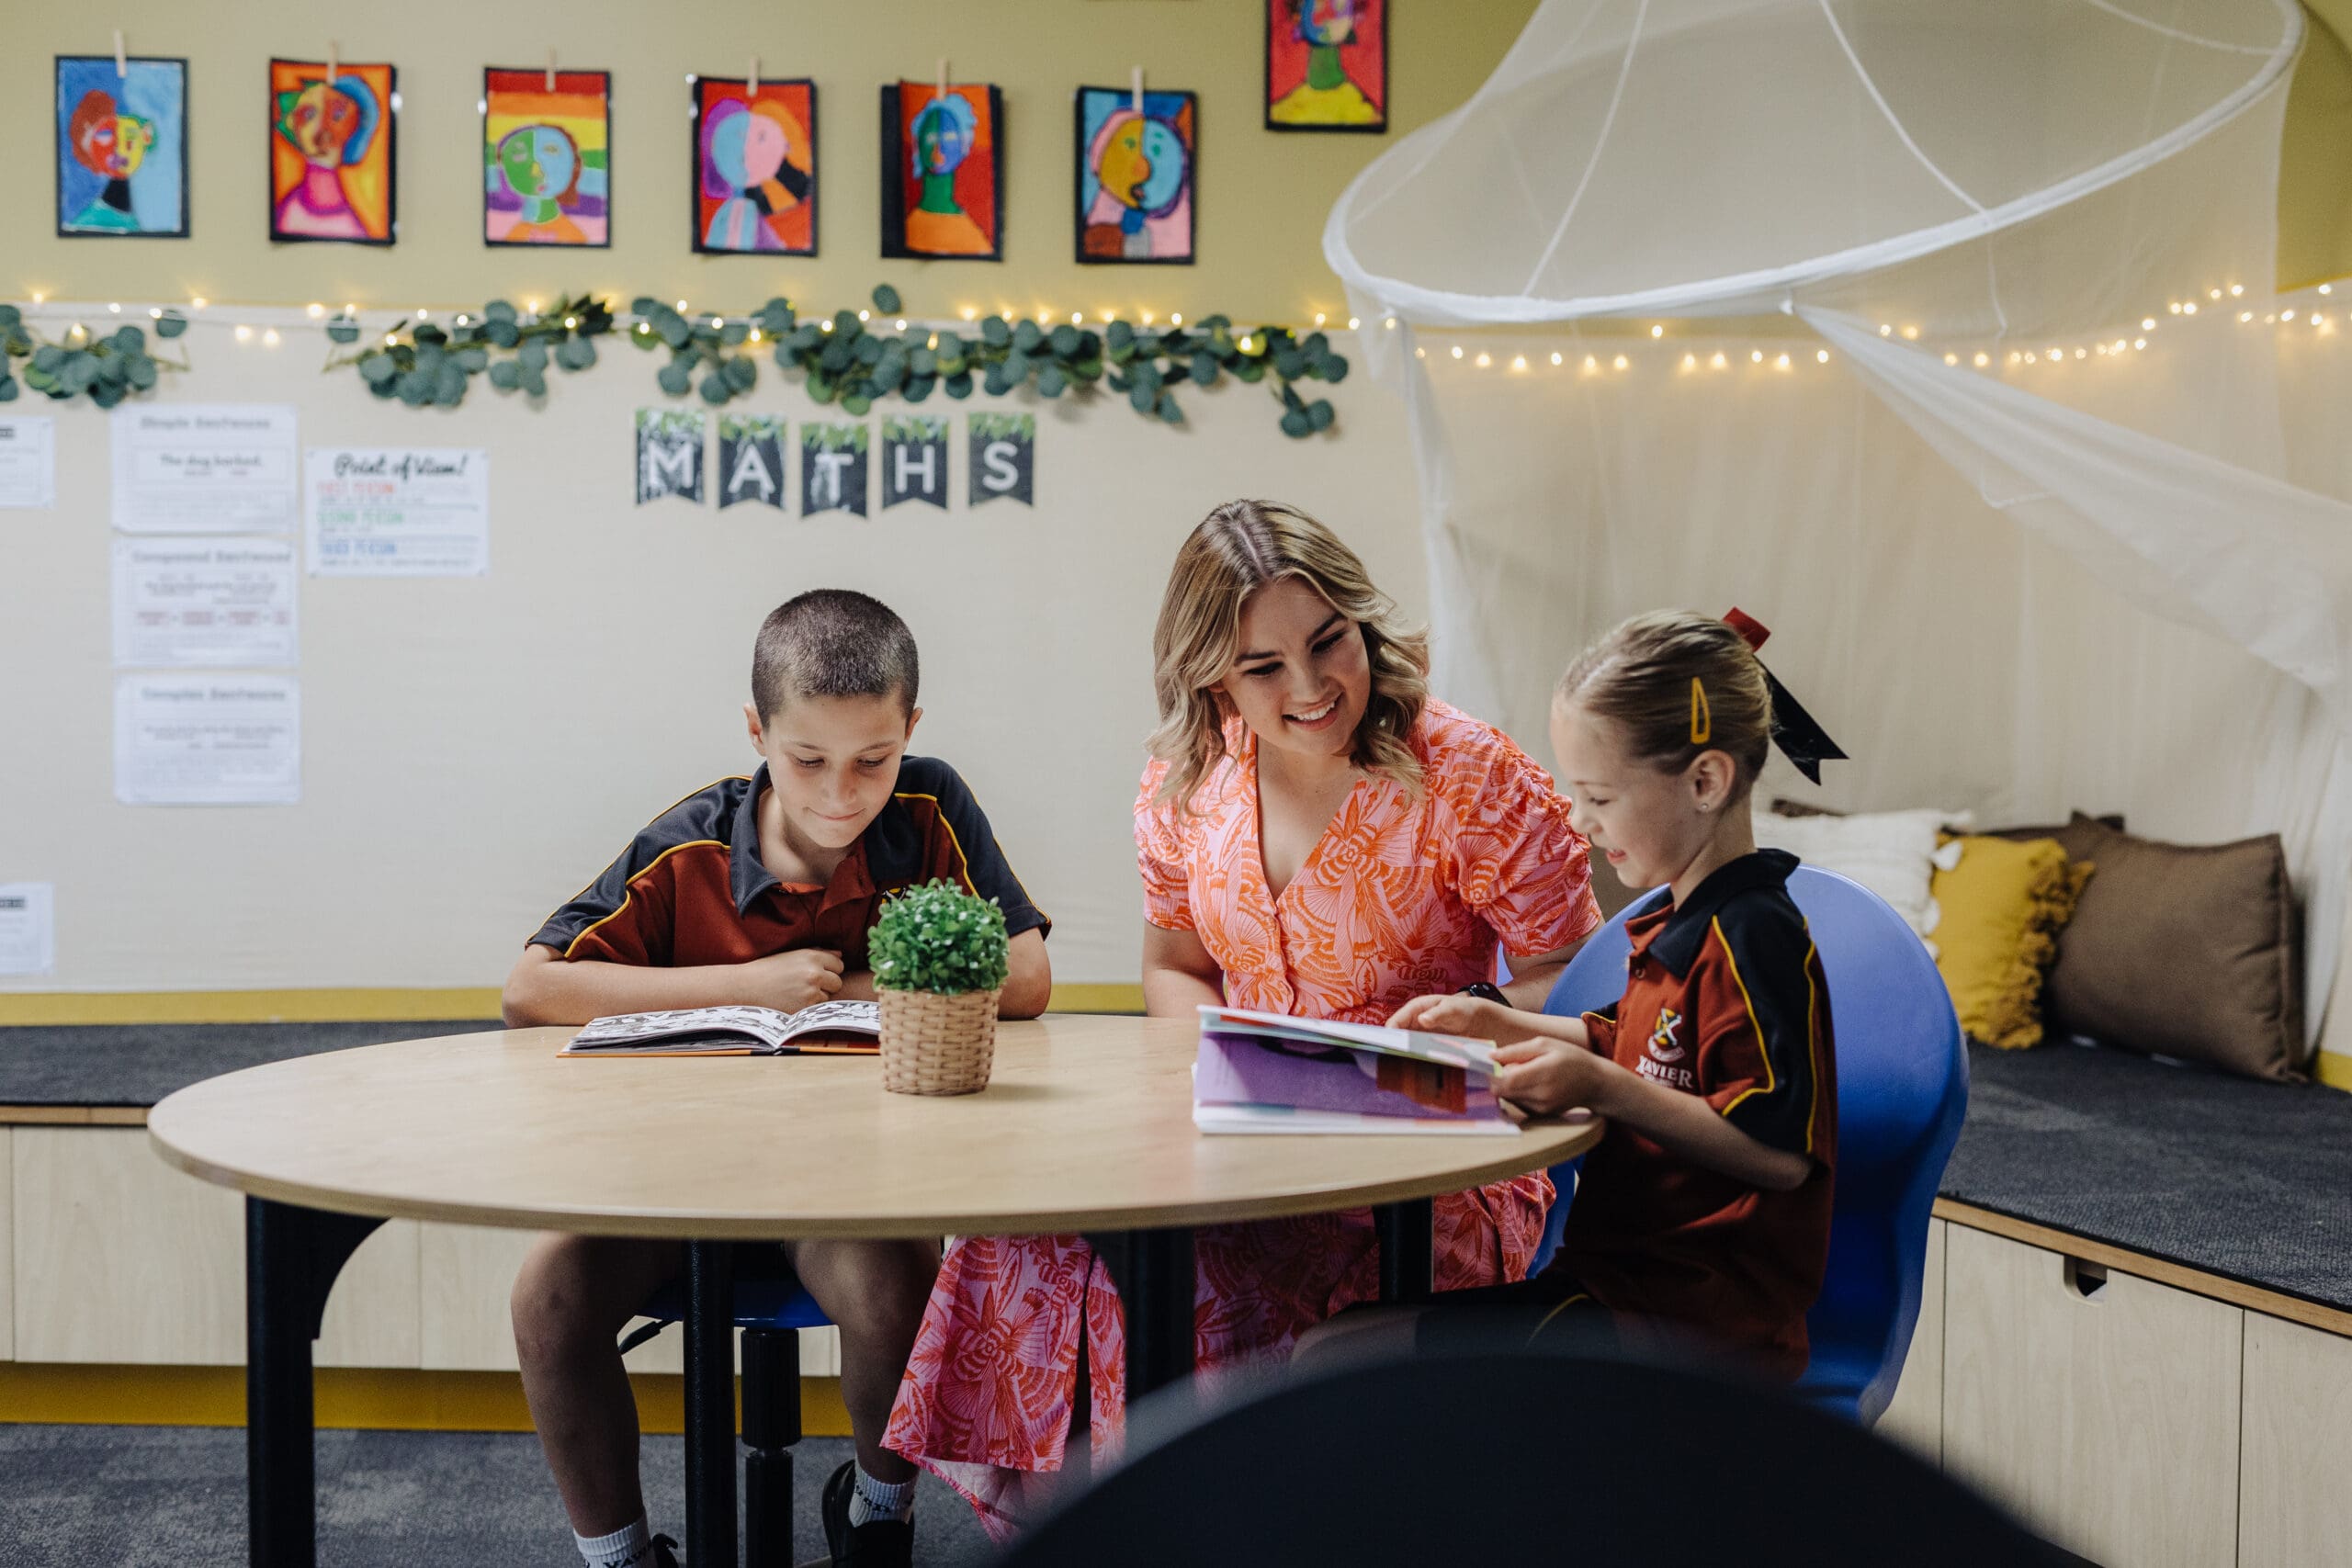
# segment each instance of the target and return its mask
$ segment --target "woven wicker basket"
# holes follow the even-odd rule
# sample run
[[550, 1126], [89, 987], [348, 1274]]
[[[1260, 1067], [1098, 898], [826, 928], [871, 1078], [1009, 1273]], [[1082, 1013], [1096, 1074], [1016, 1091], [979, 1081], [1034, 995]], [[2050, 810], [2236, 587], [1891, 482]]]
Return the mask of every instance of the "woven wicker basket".
[[891, 1092], [941, 1096], [974, 1093], [985, 1089], [990, 1078], [1000, 990], [947, 994], [928, 991], [883, 989], [878, 992], [881, 1030], [879, 1042], [884, 1087]]

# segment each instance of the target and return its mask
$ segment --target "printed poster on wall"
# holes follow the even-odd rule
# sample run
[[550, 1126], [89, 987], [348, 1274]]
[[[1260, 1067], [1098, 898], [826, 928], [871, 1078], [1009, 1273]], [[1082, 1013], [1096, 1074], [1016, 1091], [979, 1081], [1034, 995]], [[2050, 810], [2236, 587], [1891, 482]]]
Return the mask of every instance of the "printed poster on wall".
[[297, 574], [294, 542], [289, 539], [240, 537], [154, 539], [117, 536], [112, 545], [113, 660], [118, 667], [177, 668], [290, 668], [298, 663]]
[[0, 884], [0, 976], [43, 976], [55, 972], [54, 884], [42, 883]]
[[306, 453], [305, 479], [309, 572], [317, 576], [481, 576], [488, 571], [489, 497], [488, 456], [484, 449], [313, 448]]
[[298, 805], [300, 792], [299, 685], [294, 676], [181, 677], [130, 674], [117, 676], [115, 696], [115, 793], [123, 805]]
[[705, 415], [695, 411], [640, 409], [636, 412], [636, 503], [640, 505], [673, 495], [698, 505], [704, 501]]
[[164, 405], [120, 406], [110, 413], [113, 526], [121, 532], [139, 534], [293, 533], [298, 527], [300, 479], [296, 411], [288, 405]]
[[786, 422], [776, 416], [723, 413], [719, 418], [718, 505], [722, 510], [740, 502], [755, 502], [779, 509], [786, 508], [786, 472], [783, 448]]
[[54, 419], [49, 416], [0, 417], [0, 508], [50, 508], [55, 505], [55, 471]]
[[886, 509], [909, 502], [922, 501], [943, 509], [948, 505], [948, 421], [944, 417], [914, 415], [888, 417], [883, 425], [882, 506]]
[[1034, 465], [1035, 422], [1034, 414], [975, 413], [969, 416], [968, 443], [969, 504], [976, 507], [990, 501], [1008, 498], [1034, 506]]
[[867, 513], [867, 458], [870, 437], [866, 424], [804, 423], [801, 428], [801, 513], [804, 517], [829, 511], [846, 511], [863, 518]]

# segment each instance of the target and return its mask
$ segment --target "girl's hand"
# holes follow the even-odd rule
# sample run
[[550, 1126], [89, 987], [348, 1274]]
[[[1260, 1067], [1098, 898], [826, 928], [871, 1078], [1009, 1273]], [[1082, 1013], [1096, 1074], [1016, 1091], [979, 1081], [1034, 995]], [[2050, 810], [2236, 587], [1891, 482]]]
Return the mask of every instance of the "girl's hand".
[[1532, 1116], [1549, 1116], [1582, 1107], [1600, 1111], [1611, 1088], [1612, 1076], [1624, 1071], [1590, 1050], [1568, 1043], [1545, 1039], [1532, 1039], [1498, 1047], [1493, 1056], [1498, 1069], [1493, 1084], [1507, 1115], [1519, 1122]]
[[1387, 1021], [1390, 1027], [1466, 1036], [1502, 1043], [1527, 1039], [1532, 1032], [1515, 1009], [1487, 999], [1460, 994], [1422, 996], [1405, 1002]]

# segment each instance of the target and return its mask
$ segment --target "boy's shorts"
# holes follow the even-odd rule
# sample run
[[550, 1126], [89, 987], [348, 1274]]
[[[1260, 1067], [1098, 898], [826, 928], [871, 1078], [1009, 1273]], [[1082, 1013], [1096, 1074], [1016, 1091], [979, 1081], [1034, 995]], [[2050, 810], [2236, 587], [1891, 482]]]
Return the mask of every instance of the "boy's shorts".
[[1480, 1352], [1539, 1350], [1554, 1353], [1611, 1354], [1619, 1348], [1611, 1314], [1573, 1277], [1560, 1271], [1549, 1271], [1533, 1279], [1498, 1285], [1437, 1292], [1423, 1305], [1415, 1325], [1415, 1349], [1420, 1353], [1458, 1354]]

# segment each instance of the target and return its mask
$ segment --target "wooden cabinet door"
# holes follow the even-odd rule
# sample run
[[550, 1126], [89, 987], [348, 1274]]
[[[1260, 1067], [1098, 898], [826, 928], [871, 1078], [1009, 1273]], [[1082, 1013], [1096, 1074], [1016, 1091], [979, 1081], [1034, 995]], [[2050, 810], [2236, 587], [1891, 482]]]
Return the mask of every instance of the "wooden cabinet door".
[[1930, 1220], [1918, 1317], [1894, 1398], [1877, 1423], [1874, 1430], [1932, 1464], [1941, 1465], [1942, 1382], [1944, 1359], [1944, 1315], [1946, 1220]]
[[2239, 1515], [2239, 1568], [2303, 1568], [2352, 1556], [2352, 1488], [2346, 1484], [2346, 1461], [2352, 1453], [2352, 1339], [2249, 1311], [2245, 1315], [2244, 1416]]
[[2057, 1542], [2107, 1568], [2227, 1568], [2236, 1558], [2241, 1342], [2245, 1314], [2240, 1309], [2123, 1274], [2075, 1266], [2059, 1255], [1955, 1224], [1947, 1229], [1942, 1433], [1946, 1470], [1979, 1487]]

